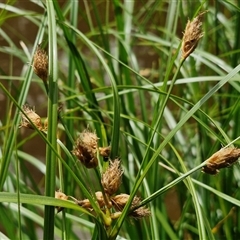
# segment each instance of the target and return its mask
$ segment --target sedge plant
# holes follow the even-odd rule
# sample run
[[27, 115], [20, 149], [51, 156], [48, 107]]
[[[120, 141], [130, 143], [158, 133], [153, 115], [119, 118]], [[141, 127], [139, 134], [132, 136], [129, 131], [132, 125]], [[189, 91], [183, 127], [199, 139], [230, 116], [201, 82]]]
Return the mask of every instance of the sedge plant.
[[[0, 4], [0, 34], [3, 41], [0, 47], [1, 60], [0, 93], [4, 102], [1, 107], [0, 148], [0, 236], [4, 239], [225, 239], [234, 239], [240, 234], [240, 227], [238, 222], [240, 201], [238, 187], [240, 179], [238, 161], [240, 154], [239, 105], [239, 71], [240, 37], [239, 33], [240, 7], [238, 3], [226, 1], [123, 1], [29, 1], [29, 6], [10, 0]], [[9, 21], [27, 21], [36, 30], [34, 35], [17, 27], [13, 29]], [[19, 70], [14, 67], [17, 61]]]

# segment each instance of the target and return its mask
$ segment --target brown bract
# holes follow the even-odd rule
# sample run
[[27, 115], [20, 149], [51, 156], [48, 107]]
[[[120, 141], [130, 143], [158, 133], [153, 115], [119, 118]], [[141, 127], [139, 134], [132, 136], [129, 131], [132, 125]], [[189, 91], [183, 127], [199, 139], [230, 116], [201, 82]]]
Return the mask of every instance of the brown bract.
[[202, 169], [203, 172], [214, 175], [218, 173], [220, 169], [225, 168], [230, 166], [237, 161], [240, 156], [240, 149], [236, 148], [229, 147], [227, 148], [223, 148], [218, 151], [219, 152], [214, 153], [211, 157], [206, 160], [206, 167], [205, 165]]
[[181, 47], [182, 53], [182, 59], [185, 59], [194, 51], [198, 44], [199, 40], [203, 37], [202, 26], [202, 22], [203, 16], [207, 11], [200, 13], [197, 17], [192, 20], [193, 21], [188, 20], [184, 33], [183, 39], [182, 42], [182, 49]]

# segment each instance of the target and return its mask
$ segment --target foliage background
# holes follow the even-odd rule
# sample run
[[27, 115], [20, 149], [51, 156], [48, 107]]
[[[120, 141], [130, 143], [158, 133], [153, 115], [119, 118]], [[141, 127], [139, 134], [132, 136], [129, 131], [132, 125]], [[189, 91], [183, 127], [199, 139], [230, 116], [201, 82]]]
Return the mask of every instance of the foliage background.
[[[232, 168], [223, 169], [217, 176], [210, 176], [199, 171], [201, 163], [222, 147], [234, 141], [234, 146], [239, 147], [239, 106], [239, 92], [240, 16], [238, 1], [45, 1], [18, 1], [10, 0], [0, 4], [0, 68], [1, 72], [0, 137], [1, 155], [0, 164], [0, 216], [2, 239], [21, 239], [58, 239], [115, 238], [116, 236], [129, 239], [233, 239], [240, 235], [239, 208], [239, 190], [240, 178], [238, 162]], [[124, 173], [123, 180], [119, 193], [138, 194], [151, 210], [151, 217], [140, 220], [129, 220], [124, 212], [118, 221], [114, 221], [106, 234], [102, 218], [95, 219], [71, 202], [64, 202], [53, 198], [55, 190], [60, 189], [65, 193], [79, 199], [92, 198], [94, 192], [100, 190], [99, 176], [107, 163], [99, 156], [99, 170], [87, 170], [72, 157], [73, 142], [82, 131], [87, 128], [96, 132], [99, 138], [99, 146], [112, 146], [111, 158], [121, 157]], [[208, 10], [203, 23], [204, 36], [195, 52], [180, 66], [180, 43], [187, 21], [203, 10]], [[32, 105], [43, 120], [48, 116], [48, 136], [28, 129], [18, 129], [21, 109], [25, 103]], [[49, 57], [49, 92], [47, 96], [43, 83], [33, 72], [31, 65], [34, 52], [39, 42], [47, 50]], [[63, 106], [61, 114], [64, 125], [57, 123], [57, 108]], [[66, 206], [63, 213], [55, 214], [53, 206]], [[171, 90], [171, 79], [177, 78]], [[191, 179], [185, 176], [193, 169]], [[180, 183], [175, 182], [178, 176]]]

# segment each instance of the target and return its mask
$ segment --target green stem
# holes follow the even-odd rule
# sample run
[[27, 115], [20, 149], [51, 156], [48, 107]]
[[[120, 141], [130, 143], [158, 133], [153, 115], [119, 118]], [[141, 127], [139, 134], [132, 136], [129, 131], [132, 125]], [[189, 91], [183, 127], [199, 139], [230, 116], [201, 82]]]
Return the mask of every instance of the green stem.
[[[58, 106], [58, 89], [57, 82], [58, 76], [57, 59], [57, 45], [56, 26], [56, 22], [54, 9], [52, 1], [47, 0], [46, 4], [47, 8], [48, 22], [49, 48], [49, 83], [48, 106], [48, 122], [47, 139], [56, 150], [57, 146], [57, 138]], [[46, 164], [45, 187], [45, 195], [53, 197], [55, 196], [56, 174], [56, 162], [57, 158], [51, 146], [47, 145], [46, 152]], [[54, 239], [54, 222], [55, 218], [54, 213], [55, 208], [51, 206], [45, 206], [44, 227], [44, 240]]]

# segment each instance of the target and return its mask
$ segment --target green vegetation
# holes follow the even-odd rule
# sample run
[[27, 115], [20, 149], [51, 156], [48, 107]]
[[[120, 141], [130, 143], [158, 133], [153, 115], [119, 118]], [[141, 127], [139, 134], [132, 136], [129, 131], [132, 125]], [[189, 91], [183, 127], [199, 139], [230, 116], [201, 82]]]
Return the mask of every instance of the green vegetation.
[[[7, 239], [194, 239], [236, 239], [240, 234], [240, 196], [239, 151], [232, 156], [232, 148], [240, 149], [240, 30], [240, 6], [238, 1], [170, 1], [156, 0], [122, 1], [118, 0], [108, 1], [100, 0], [94, 1], [34, 1], [21, 5], [19, 1], [10, 0], [0, 4], [0, 103], [0, 239]], [[183, 34], [188, 21], [200, 15], [201, 19], [193, 29], [203, 29], [195, 39], [190, 39], [193, 47], [190, 57], [181, 51]], [[83, 146], [83, 136], [88, 132], [96, 134]], [[63, 197], [54, 198], [57, 190], [63, 193]], [[220, 149], [227, 146], [226, 157]], [[107, 172], [115, 165], [115, 173]], [[33, 31], [21, 30], [32, 26]]]

